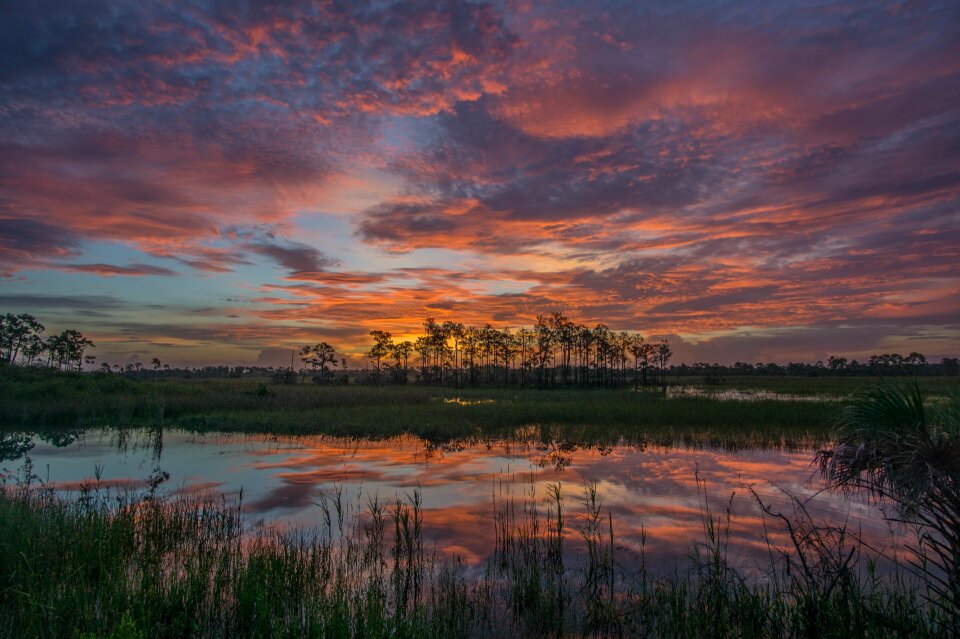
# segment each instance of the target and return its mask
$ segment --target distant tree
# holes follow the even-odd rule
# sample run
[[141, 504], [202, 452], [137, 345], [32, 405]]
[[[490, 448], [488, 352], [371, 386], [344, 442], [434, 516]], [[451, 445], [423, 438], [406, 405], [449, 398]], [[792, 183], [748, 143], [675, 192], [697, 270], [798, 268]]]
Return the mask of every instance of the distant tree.
[[955, 376], [960, 375], [960, 358], [953, 357], [953, 358], [948, 357], [941, 360], [941, 366], [944, 374], [951, 376]]
[[448, 338], [453, 339], [453, 367], [455, 379], [455, 385], [459, 388], [461, 384], [460, 371], [462, 363], [460, 355], [460, 349], [465, 336], [465, 326], [461, 323], [449, 321], [445, 321], [442, 326], [444, 333], [444, 342]]
[[581, 383], [586, 385], [590, 383], [590, 366], [591, 358], [595, 344], [594, 340], [593, 331], [584, 325], [579, 325], [577, 329], [577, 343], [579, 362], [578, 369]]
[[429, 342], [425, 336], [418, 336], [413, 343], [413, 349], [420, 357], [420, 376], [423, 381], [428, 381], [428, 364], [430, 349]]
[[48, 365], [55, 364], [57, 369], [72, 368], [74, 364], [79, 372], [82, 368], [83, 358], [85, 350], [96, 345], [92, 341], [84, 337], [80, 331], [69, 329], [50, 337], [46, 343], [46, 347], [49, 354]]
[[615, 337], [613, 344], [613, 348], [614, 364], [618, 374], [619, 379], [618, 384], [623, 387], [626, 383], [626, 373], [629, 356], [630, 334], [624, 331], [620, 331]]
[[46, 344], [40, 335], [35, 333], [25, 338], [21, 348], [21, 360], [25, 365], [30, 366], [39, 361], [46, 349]]
[[[311, 345], [305, 345], [300, 348], [299, 353], [302, 364], [301, 369], [301, 382], [305, 381], [306, 375], [307, 367], [311, 365], [311, 361], [313, 358]], [[292, 366], [292, 359], [291, 364]]]
[[515, 336], [516, 345], [519, 350], [520, 360], [520, 384], [525, 385], [527, 380], [526, 375], [527, 371], [532, 367], [533, 361], [533, 348], [535, 337], [535, 333], [529, 329], [521, 327], [517, 332]]
[[335, 367], [337, 360], [335, 349], [331, 345], [326, 342], [321, 342], [314, 346], [313, 352], [320, 368], [321, 377], [321, 381], [325, 381], [332, 377], [332, 372], [328, 366]]
[[609, 385], [608, 366], [610, 357], [612, 333], [606, 325], [602, 324], [597, 324], [592, 331], [592, 339], [595, 349], [595, 369], [597, 377], [597, 383], [601, 385]]
[[498, 331], [496, 337], [496, 347], [499, 352], [499, 358], [504, 370], [504, 386], [509, 385], [509, 372], [514, 358], [517, 352], [517, 346], [516, 341], [509, 328], [505, 328], [501, 331]]
[[469, 383], [472, 385], [476, 384], [478, 380], [476, 361], [480, 354], [481, 335], [478, 328], [470, 326], [465, 328], [462, 340], [462, 359], [465, 366]]
[[393, 348], [392, 333], [380, 330], [372, 330], [369, 334], [374, 340], [374, 344], [367, 353], [367, 357], [375, 362], [375, 369], [378, 379], [380, 372], [382, 359], [389, 356]]
[[493, 378], [492, 368], [496, 366], [494, 361], [497, 338], [497, 330], [489, 323], [478, 330], [478, 354], [481, 361], [481, 372], [488, 383], [492, 382]]
[[314, 345], [305, 345], [300, 349], [301, 359], [304, 364], [302, 371], [302, 378], [305, 378], [305, 372], [307, 367], [316, 372], [320, 372], [319, 381], [324, 382], [331, 378], [333, 373], [328, 366], [336, 367], [337, 359], [335, 349], [325, 341]]
[[405, 341], [394, 344], [391, 353], [395, 360], [395, 368], [397, 372], [396, 376], [398, 383], [406, 383], [408, 376], [408, 361], [410, 356], [413, 352], [414, 346], [412, 342], [408, 341]]
[[537, 322], [533, 328], [535, 353], [534, 351], [535, 365], [538, 370], [538, 384], [542, 385], [546, 383], [546, 374], [547, 364], [552, 362], [554, 341], [555, 337], [548, 319], [538, 315]]
[[296, 384], [296, 371], [291, 367], [284, 367], [273, 372], [272, 381], [278, 384]]
[[846, 358], [830, 356], [828, 359], [828, 366], [831, 370], [836, 372], [845, 370], [848, 362]]
[[634, 358], [634, 388], [637, 389], [640, 381], [640, 362], [645, 356], [647, 344], [644, 341], [643, 337], [638, 333], [629, 338], [628, 347], [629, 354]]
[[[540, 386], [567, 385], [624, 387], [632, 376], [634, 388], [651, 383], [666, 386], [666, 373], [672, 353], [667, 343], [650, 344], [638, 332], [614, 331], [601, 322], [591, 329], [558, 311], [547, 315], [538, 315], [536, 323], [513, 331], [488, 324], [477, 327], [450, 320], [426, 319], [423, 324], [424, 334], [411, 341], [394, 343], [389, 331], [370, 331], [375, 343], [368, 352], [377, 381], [409, 383], [409, 357], [415, 353], [419, 356], [419, 374], [414, 381], [432, 384], [518, 384], [525, 387], [534, 378]], [[669, 366], [672, 375], [701, 375], [706, 383], [723, 383], [725, 375], [842, 375], [847, 376], [960, 375], [960, 359], [947, 357], [934, 364], [919, 352], [910, 352], [906, 357], [896, 353], [875, 354], [863, 363], [837, 356], [827, 357], [826, 362], [750, 363], [739, 361], [731, 365], [702, 362]], [[96, 358], [86, 352], [95, 344], [74, 329], [42, 338], [43, 326], [30, 314], [0, 316], [0, 365], [41, 366], [82, 371], [95, 365]], [[301, 347], [302, 375], [305, 379], [308, 368], [320, 373], [313, 381], [324, 382], [336, 376], [337, 354], [328, 343]], [[250, 374], [273, 375], [275, 368], [209, 366], [172, 370], [174, 375], [210, 377], [239, 377]], [[136, 362], [121, 368], [101, 365], [100, 370], [114, 370], [130, 375], [141, 374], [143, 364]], [[150, 360], [153, 372], [172, 369], [155, 357]], [[339, 358], [343, 381], [348, 382], [346, 357]], [[290, 371], [296, 381], [292, 351]], [[388, 378], [382, 377], [385, 367], [391, 372]], [[649, 378], [651, 369], [660, 375]]]
[[559, 364], [561, 369], [561, 383], [566, 384], [568, 379], [568, 374], [574, 345], [575, 331], [575, 324], [568, 318], [559, 312], [554, 312], [548, 321], [550, 331], [554, 342], [560, 348], [560, 360]]
[[666, 392], [666, 371], [668, 362], [672, 356], [672, 352], [667, 341], [664, 340], [657, 344], [653, 352], [655, 360], [661, 376], [661, 383], [664, 393]]
[[904, 365], [914, 374], [919, 373], [927, 364], [927, 359], [923, 354], [916, 352], [912, 352], [904, 358]]
[[442, 384], [443, 380], [443, 367], [444, 361], [448, 354], [449, 349], [447, 345], [447, 341], [450, 335], [448, 326], [436, 322], [435, 318], [426, 318], [423, 325], [424, 327], [426, 341], [429, 347], [429, 352], [432, 357], [432, 372], [431, 379], [438, 384]]
[[14, 364], [24, 343], [29, 341], [31, 337], [35, 336], [39, 337], [44, 330], [44, 326], [37, 321], [32, 315], [26, 314], [14, 315], [8, 312], [0, 320], [0, 361], [7, 364]]

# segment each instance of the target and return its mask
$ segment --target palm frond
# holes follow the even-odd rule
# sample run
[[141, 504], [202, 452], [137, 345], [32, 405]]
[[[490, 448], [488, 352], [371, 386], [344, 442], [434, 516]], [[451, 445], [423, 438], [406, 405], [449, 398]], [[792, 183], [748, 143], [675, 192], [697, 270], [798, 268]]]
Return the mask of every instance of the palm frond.
[[919, 386], [914, 384], [906, 388], [887, 384], [868, 389], [856, 395], [847, 405], [838, 420], [838, 425], [842, 430], [852, 432], [875, 432], [880, 435], [886, 432], [925, 427], [927, 422], [923, 399]]
[[831, 450], [819, 451], [817, 459], [826, 478], [837, 487], [867, 488], [878, 494], [897, 495], [902, 506], [914, 506], [918, 499], [946, 479], [955, 483], [960, 477], [960, 438], [957, 434], [957, 424], [960, 419], [960, 401], [955, 397], [933, 412], [933, 421], [929, 420], [923, 397], [917, 384], [905, 388], [889, 385], [877, 386], [855, 396], [845, 407], [838, 419], [839, 437]]
[[[954, 393], [931, 411], [930, 420], [918, 385], [905, 388], [889, 385], [875, 387], [857, 395], [846, 406], [838, 419], [839, 436], [832, 449], [818, 452], [817, 460], [825, 477], [835, 488], [866, 489], [873, 495], [892, 500], [908, 520], [918, 526], [921, 534], [915, 550], [926, 581], [938, 607], [946, 611], [953, 624], [960, 623], [960, 478], [960, 395]], [[927, 565], [936, 568], [933, 572], [927, 571]]]

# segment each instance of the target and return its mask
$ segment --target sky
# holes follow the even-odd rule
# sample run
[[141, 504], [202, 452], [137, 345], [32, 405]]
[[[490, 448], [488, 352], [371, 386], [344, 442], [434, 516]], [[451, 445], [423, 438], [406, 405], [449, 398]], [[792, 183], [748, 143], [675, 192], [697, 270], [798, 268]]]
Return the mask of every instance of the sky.
[[424, 317], [516, 328], [557, 310], [580, 322], [670, 339], [677, 362], [814, 361], [835, 355], [920, 351], [933, 360], [960, 352], [960, 2], [913, 2], [474, 2], [36, 1], [0, 3], [0, 312], [31, 312], [52, 330], [77, 327], [95, 341], [98, 360], [121, 364], [156, 357], [173, 365], [285, 363], [292, 347], [324, 340], [353, 357], [366, 350], [369, 330], [387, 330], [402, 338], [418, 334]]

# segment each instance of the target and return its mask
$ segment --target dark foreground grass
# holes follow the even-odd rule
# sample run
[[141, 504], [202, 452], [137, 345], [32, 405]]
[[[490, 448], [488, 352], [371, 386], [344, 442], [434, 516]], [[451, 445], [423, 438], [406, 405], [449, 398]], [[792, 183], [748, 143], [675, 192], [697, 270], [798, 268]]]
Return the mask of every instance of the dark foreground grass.
[[200, 431], [252, 432], [286, 434], [326, 434], [342, 436], [391, 436], [408, 433], [436, 442], [465, 437], [500, 437], [512, 435], [517, 429], [535, 426], [547, 436], [594, 441], [642, 441], [733, 446], [779, 445], [804, 446], [823, 441], [829, 434], [838, 406], [830, 397], [821, 401], [772, 399], [736, 401], [707, 397], [666, 398], [656, 391], [609, 390], [467, 389], [421, 387], [319, 386], [314, 384], [278, 385], [247, 379], [205, 380], [132, 380], [111, 375], [62, 373], [10, 368], [0, 371], [0, 428], [39, 432], [94, 427], [168, 426]]
[[[324, 501], [328, 514], [312, 534], [244, 530], [239, 507], [223, 502], [118, 496], [90, 485], [77, 500], [65, 503], [46, 490], [23, 483], [0, 490], [0, 637], [59, 637], [129, 639], [144, 637], [615, 637], [950, 637], [945, 621], [906, 581], [879, 579], [857, 565], [860, 551], [841, 531], [796, 523], [795, 548], [782, 557], [772, 553], [773, 572], [764, 579], [747, 579], [727, 564], [724, 519], [704, 510], [703, 540], [685, 572], [663, 579], [650, 578], [639, 563], [625, 569], [618, 555], [614, 524], [589, 489], [584, 499], [589, 515], [571, 523], [558, 487], [541, 502], [495, 502], [490, 531], [496, 535], [496, 550], [478, 575], [453, 561], [437, 560], [424, 546], [418, 499], [392, 504], [369, 503], [353, 524], [340, 525], [343, 503]], [[564, 549], [572, 534], [582, 544], [582, 560], [571, 565]]]

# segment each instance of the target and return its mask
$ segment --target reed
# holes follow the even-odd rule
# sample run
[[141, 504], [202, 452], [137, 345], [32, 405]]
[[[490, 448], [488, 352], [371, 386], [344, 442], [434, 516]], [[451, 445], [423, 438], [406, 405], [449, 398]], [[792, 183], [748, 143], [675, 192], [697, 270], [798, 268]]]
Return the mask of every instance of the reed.
[[[921, 600], [907, 579], [860, 578], [861, 549], [848, 537], [781, 513], [769, 513], [770, 525], [788, 524], [795, 547], [771, 550], [771, 573], [759, 579], [741, 573], [727, 560], [727, 519], [703, 502], [703, 540], [696, 545], [687, 570], [652, 578], [643, 565], [620, 558], [613, 518], [590, 485], [583, 489], [584, 514], [570, 518], [561, 485], [551, 486], [546, 495], [495, 496], [491, 519], [497, 550], [477, 569], [429, 551], [424, 541], [423, 512], [417, 492], [387, 505], [375, 499], [349, 505], [337, 489], [321, 500], [323, 514], [315, 529], [283, 532], [245, 525], [240, 501], [204, 498], [165, 500], [150, 491], [136, 495], [111, 491], [92, 481], [77, 500], [63, 501], [35, 480], [28, 465], [18, 483], [5, 485], [0, 496], [0, 637], [445, 637], [677, 637], [947, 637], [940, 609]], [[587, 550], [571, 560], [567, 546], [575, 542]]]

